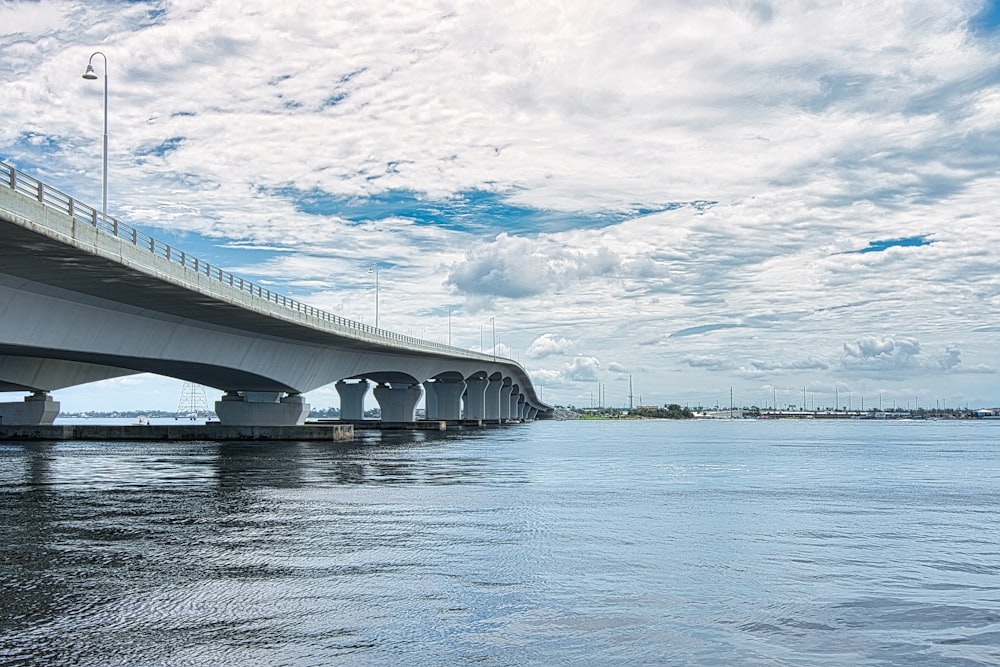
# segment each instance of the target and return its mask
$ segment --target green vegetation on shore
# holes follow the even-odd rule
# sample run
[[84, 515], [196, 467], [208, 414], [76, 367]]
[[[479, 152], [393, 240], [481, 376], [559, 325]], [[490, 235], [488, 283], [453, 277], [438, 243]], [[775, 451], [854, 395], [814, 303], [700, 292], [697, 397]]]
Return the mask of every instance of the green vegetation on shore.
[[695, 417], [694, 413], [688, 408], [675, 404], [670, 404], [662, 407], [656, 406], [642, 406], [630, 409], [604, 408], [578, 409], [572, 406], [556, 408], [554, 418], [559, 419], [572, 419], [595, 420], [618, 419], [690, 419]]

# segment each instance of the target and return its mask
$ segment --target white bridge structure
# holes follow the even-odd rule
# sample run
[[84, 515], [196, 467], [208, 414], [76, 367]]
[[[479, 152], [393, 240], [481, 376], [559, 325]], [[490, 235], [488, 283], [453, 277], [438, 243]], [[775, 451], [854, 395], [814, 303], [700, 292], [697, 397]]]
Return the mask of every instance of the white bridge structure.
[[271, 291], [163, 243], [5, 164], [0, 162], [0, 392], [29, 392], [21, 401], [0, 403], [0, 425], [51, 424], [60, 408], [50, 394], [58, 389], [147, 371], [224, 391], [214, 409], [222, 424], [272, 426], [303, 424], [311, 409], [301, 394], [335, 382], [340, 395], [341, 420], [363, 419], [365, 394], [372, 390], [385, 422], [413, 422], [423, 396], [427, 419], [502, 421], [535, 419], [552, 411], [538, 396], [525, 369], [513, 360], [414, 338], [348, 320]]

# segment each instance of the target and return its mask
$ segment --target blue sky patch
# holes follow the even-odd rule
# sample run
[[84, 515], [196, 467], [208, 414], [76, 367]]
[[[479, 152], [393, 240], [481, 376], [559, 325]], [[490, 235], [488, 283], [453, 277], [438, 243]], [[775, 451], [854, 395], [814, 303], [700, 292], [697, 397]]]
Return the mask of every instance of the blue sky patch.
[[669, 338], [676, 338], [702, 334], [720, 330], [736, 328], [741, 328], [743, 325], [735, 323], [726, 323], [720, 324], [702, 325], [679, 330], [669, 335]]
[[867, 247], [853, 252], [857, 254], [863, 254], [875, 252], [882, 252], [893, 247], [916, 247], [929, 245], [933, 243], [925, 234], [920, 236], [906, 237], [883, 240], [871, 241]]
[[39, 151], [44, 153], [57, 152], [62, 148], [62, 142], [57, 138], [53, 136], [34, 132], [22, 132], [18, 137], [14, 145], [19, 149], [32, 152]]
[[[269, 261], [287, 253], [282, 250], [235, 243], [220, 243], [219, 237], [209, 237], [193, 231], [176, 231], [168, 227], [149, 224], [136, 224], [126, 221], [130, 224], [159, 241], [213, 266], [232, 273], [237, 276], [261, 285], [279, 294], [292, 294], [293, 290], [289, 285], [275, 280], [273, 276], [264, 276], [255, 273], [252, 269], [255, 265], [264, 265]], [[289, 274], [287, 282], [293, 282], [297, 277]]]
[[176, 151], [185, 139], [182, 137], [172, 137], [165, 140], [159, 144], [151, 147], [137, 149], [136, 153], [140, 156], [149, 156], [162, 157], [171, 152]]
[[601, 228], [630, 219], [689, 206], [701, 211], [714, 205], [713, 201], [672, 202], [660, 205], [636, 205], [624, 210], [614, 211], [580, 212], [539, 209], [510, 202], [505, 195], [491, 191], [481, 190], [466, 191], [445, 199], [431, 199], [413, 191], [394, 190], [367, 197], [351, 197], [336, 195], [317, 189], [303, 191], [287, 186], [272, 193], [292, 200], [297, 210], [311, 215], [336, 216], [351, 222], [358, 223], [396, 217], [409, 220], [418, 225], [428, 225], [465, 233], [490, 233], [505, 231], [512, 234], [562, 231], [581, 228]]
[[348, 98], [350, 93], [343, 88], [358, 76], [366, 71], [366, 68], [359, 68], [340, 77], [334, 93], [329, 96], [324, 102], [323, 107], [325, 108], [335, 106], [339, 104]]
[[984, 35], [992, 35], [997, 33], [1000, 28], [1000, 0], [986, 0], [983, 4], [982, 8], [970, 21], [970, 27], [973, 33]]
[[338, 91], [327, 98], [324, 102], [323, 106], [328, 107], [335, 106], [343, 101], [348, 98], [348, 93], [342, 91]]

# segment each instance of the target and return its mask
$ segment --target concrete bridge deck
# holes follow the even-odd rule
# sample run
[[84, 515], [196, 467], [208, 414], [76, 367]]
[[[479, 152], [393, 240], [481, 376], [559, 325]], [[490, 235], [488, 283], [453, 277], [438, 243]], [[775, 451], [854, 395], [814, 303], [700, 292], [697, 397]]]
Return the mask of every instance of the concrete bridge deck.
[[531, 419], [549, 408], [539, 400], [527, 372], [517, 362], [405, 336], [342, 318], [271, 291], [163, 243], [0, 162], [0, 391], [30, 391], [24, 402], [0, 404], [3, 423], [51, 423], [59, 409], [48, 393], [64, 387], [140, 372], [150, 372], [214, 387], [227, 393], [215, 406], [222, 423], [237, 425], [291, 425], [303, 423], [309, 410], [300, 394], [336, 382], [345, 419], [361, 418], [364, 396], [371, 387], [387, 421], [415, 422], [415, 405], [425, 393], [429, 417], [444, 419]]

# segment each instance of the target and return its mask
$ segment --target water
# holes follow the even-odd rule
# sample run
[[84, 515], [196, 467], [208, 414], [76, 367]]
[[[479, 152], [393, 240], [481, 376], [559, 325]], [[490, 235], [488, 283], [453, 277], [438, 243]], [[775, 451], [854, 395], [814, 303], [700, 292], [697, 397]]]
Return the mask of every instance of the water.
[[569, 665], [983, 665], [1000, 663], [1000, 422], [699, 422], [544, 422], [472, 434], [369, 436], [349, 445], [310, 443], [0, 443], [0, 663], [17, 665]]

